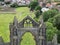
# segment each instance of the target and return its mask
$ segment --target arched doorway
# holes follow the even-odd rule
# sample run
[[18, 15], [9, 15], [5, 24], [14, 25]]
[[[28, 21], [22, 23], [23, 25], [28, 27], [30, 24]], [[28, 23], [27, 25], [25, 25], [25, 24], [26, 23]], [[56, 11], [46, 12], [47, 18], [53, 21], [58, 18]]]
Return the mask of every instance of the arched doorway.
[[30, 32], [26, 32], [22, 37], [22, 39], [20, 43], [22, 43], [19, 45], [36, 45], [36, 43], [34, 39], [34, 37]]
[[[35, 21], [29, 16], [26, 17], [21, 22], [18, 22], [18, 20], [16, 19], [16, 17], [14, 17], [14, 20], [13, 23], [10, 24], [9, 26], [10, 27], [10, 45], [25, 45], [26, 44], [26, 45], [46, 45], [46, 27], [45, 27], [45, 24], [43, 23], [43, 20], [40, 21], [40, 23], [37, 22]], [[26, 32], [31, 32], [32, 34], [28, 33], [29, 35], [27, 35], [26, 39], [25, 39], [25, 37], [24, 37], [26, 35]], [[24, 40], [26, 40], [27, 39], [27, 42], [25, 41], [25, 44], [22, 44], [22, 42], [21, 41], [23, 41], [24, 42]], [[30, 34], [32, 37], [30, 37]], [[33, 37], [35, 37], [34, 39]], [[30, 39], [30, 38], [32, 38], [32, 39]], [[29, 40], [30, 42], [28, 42]], [[31, 25], [32, 24], [32, 25]], [[27, 26], [26, 25], [27, 25]], [[24, 35], [24, 36], [23, 35]], [[34, 35], [34, 36], [33, 35]], [[22, 36], [23, 36], [23, 37]], [[24, 38], [23, 37], [24, 37]], [[29, 37], [30, 37], [30, 38]], [[30, 40], [29, 39], [30, 39]], [[30, 40], [31, 40], [31, 41]], [[28, 43], [27, 42], [28, 42]], [[36, 42], [36, 43], [35, 43]]]

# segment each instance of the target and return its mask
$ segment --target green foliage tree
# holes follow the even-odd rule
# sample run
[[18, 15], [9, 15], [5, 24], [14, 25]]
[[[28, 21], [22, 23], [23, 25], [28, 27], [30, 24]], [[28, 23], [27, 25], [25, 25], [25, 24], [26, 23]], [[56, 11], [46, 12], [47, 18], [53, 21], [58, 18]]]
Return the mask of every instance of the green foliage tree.
[[38, 18], [39, 18], [39, 17], [41, 14], [39, 10], [35, 11], [35, 17]]
[[33, 11], [38, 4], [38, 2], [34, 1], [32, 1], [29, 5], [31, 11]]
[[58, 38], [57, 36], [58, 42], [59, 44], [60, 42], [60, 29], [58, 32]]
[[58, 32], [58, 36], [57, 40], [58, 38], [58, 43], [60, 43], [60, 14], [58, 14], [52, 18], [48, 19], [48, 22], [54, 23], [53, 24], [56, 28], [57, 26]]
[[60, 14], [59, 14], [55, 16], [53, 21], [55, 22], [53, 22], [54, 26], [56, 26], [59, 31], [58, 34], [58, 43], [60, 43]]
[[4, 1], [5, 0], [0, 0], [0, 1]]
[[47, 40], [50, 41], [54, 38], [53, 37], [57, 32], [58, 31], [56, 27], [53, 27], [53, 24], [49, 22], [46, 22], [47, 32], [46, 30]]
[[54, 17], [49, 19], [48, 18], [48, 22], [52, 23], [53, 24]]
[[13, 3], [11, 6], [11, 7], [16, 8], [18, 7], [18, 4], [17, 3]]
[[31, 36], [33, 35], [29, 32], [28, 32], [24, 34], [22, 38], [21, 45], [36, 45], [34, 38], [34, 36]]
[[48, 19], [54, 17], [57, 13], [58, 15], [58, 11], [54, 9], [46, 11], [42, 14], [43, 16], [44, 21], [47, 21]]
[[54, 22], [54, 26], [56, 26], [59, 31], [60, 29], [60, 14], [59, 14], [55, 16], [53, 22], [54, 20], [53, 24]]
[[41, 13], [42, 13], [41, 9], [43, 8], [40, 6], [36, 6], [35, 9], [35, 11], [39, 10], [40, 12]]

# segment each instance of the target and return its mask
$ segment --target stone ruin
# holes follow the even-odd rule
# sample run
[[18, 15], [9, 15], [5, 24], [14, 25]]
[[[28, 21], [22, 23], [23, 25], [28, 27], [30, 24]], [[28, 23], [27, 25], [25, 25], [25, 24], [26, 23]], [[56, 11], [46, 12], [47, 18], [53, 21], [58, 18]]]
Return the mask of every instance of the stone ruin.
[[[10, 45], [22, 45], [20, 43], [22, 39], [22, 36], [27, 32], [33, 33], [31, 34], [35, 37], [36, 45], [46, 45], [46, 28], [44, 23], [42, 19], [40, 23], [38, 23], [35, 21], [29, 16], [28, 16], [26, 17], [22, 20], [22, 21], [18, 23], [18, 21], [15, 16], [14, 19], [13, 23], [10, 23]], [[32, 26], [28, 25], [31, 24], [32, 24]], [[26, 26], [27, 24], [27, 28]], [[25, 24], [26, 24], [26, 25], [25, 26]]]
[[[18, 22], [17, 18], [15, 16], [13, 21], [13, 23], [10, 23], [9, 28], [10, 29], [10, 42], [6, 43], [3, 41], [2, 37], [0, 37], [0, 45], [22, 45], [20, 43], [22, 41], [22, 37], [26, 32], [29, 32], [32, 33], [33, 36], [35, 37], [34, 39], [36, 41], [36, 45], [60, 45], [60, 44], [57, 43], [57, 35], [56, 34], [53, 36], [53, 40], [52, 41], [49, 41], [48, 42], [46, 41], [46, 27], [43, 21], [43, 19], [41, 17], [40, 22], [38, 23], [32, 19], [30, 16], [25, 17], [21, 22]], [[32, 24], [32, 25], [29, 25], [29, 24]], [[25, 25], [25, 24], [27, 24]], [[26, 26], [26, 25], [28, 25]]]
[[[20, 43], [22, 39], [22, 36], [27, 32], [33, 33], [31, 34], [35, 37], [36, 45], [47, 45], [46, 42], [46, 28], [42, 18], [40, 21], [40, 23], [38, 23], [35, 21], [29, 16], [28, 16], [26, 17], [22, 20], [22, 21], [18, 23], [18, 21], [15, 16], [14, 19], [13, 23], [10, 23], [9, 27], [10, 29], [10, 42], [8, 43], [3, 43], [5, 42], [1, 39], [0, 40], [1, 40], [3, 41], [0, 41], [0, 45], [22, 45]], [[32, 24], [32, 26], [28, 25], [31, 24]], [[26, 25], [25, 24], [27, 24], [27, 28]], [[28, 20], [29, 20], [29, 21], [28, 22]]]

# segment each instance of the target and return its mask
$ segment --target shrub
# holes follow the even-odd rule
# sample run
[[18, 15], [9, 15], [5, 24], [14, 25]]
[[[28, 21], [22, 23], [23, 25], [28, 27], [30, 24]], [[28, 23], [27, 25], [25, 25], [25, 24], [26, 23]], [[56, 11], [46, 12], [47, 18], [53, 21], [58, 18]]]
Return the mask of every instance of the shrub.
[[40, 10], [41, 12], [41, 6], [36, 6], [35, 10]]
[[18, 7], [18, 4], [17, 3], [13, 3], [11, 6], [11, 7], [16, 8]]
[[53, 37], [57, 32], [58, 31], [56, 27], [53, 27], [53, 24], [49, 22], [46, 22], [46, 28], [47, 28], [46, 32], [47, 38], [48, 41], [52, 41]]
[[39, 22], [39, 18], [34, 17], [34, 20], [37, 22]]
[[0, 0], [0, 1], [4, 1], [5, 0]]
[[10, 4], [12, 2], [5, 2], [5, 4]]
[[58, 14], [52, 18], [51, 17], [48, 21], [52, 23], [53, 23], [54, 26], [57, 27], [58, 31], [58, 36], [57, 40], [58, 38], [58, 43], [60, 43], [60, 14]]
[[39, 18], [39, 17], [41, 14], [39, 10], [38, 9], [35, 13], [35, 17], [38, 18]]
[[60, 30], [60, 14], [59, 14], [55, 16], [53, 21], [55, 22], [53, 22], [54, 26], [58, 27], [56, 28]]
[[42, 13], [41, 8], [41, 6], [36, 6], [35, 10], [37, 11], [37, 10], [41, 11], [39, 12]]
[[54, 17], [57, 13], [58, 15], [58, 11], [54, 9], [46, 11], [42, 14], [43, 16], [44, 21], [47, 21], [48, 19]]
[[58, 15], [56, 15], [54, 19], [54, 26], [56, 26], [59, 31], [58, 33], [58, 37], [57, 40], [58, 38], [58, 43], [60, 43], [60, 14]]
[[39, 3], [34, 1], [30, 3], [29, 6], [31, 11], [33, 11], [38, 4]]
[[48, 22], [52, 23], [53, 24], [54, 17], [49, 19], [48, 18]]
[[60, 42], [60, 29], [58, 32], [58, 38], [57, 36], [58, 42], [59, 44]]

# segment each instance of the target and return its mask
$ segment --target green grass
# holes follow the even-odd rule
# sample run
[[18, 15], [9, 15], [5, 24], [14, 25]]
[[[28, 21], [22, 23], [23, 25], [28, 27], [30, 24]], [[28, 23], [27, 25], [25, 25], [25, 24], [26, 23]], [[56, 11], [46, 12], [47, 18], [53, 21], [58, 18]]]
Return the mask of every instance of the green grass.
[[4, 41], [5, 42], [9, 42], [10, 41], [9, 38], [10, 40], [9, 35], [9, 23], [13, 21], [14, 16], [16, 16], [20, 22], [24, 17], [27, 17], [25, 16], [29, 15], [33, 18], [34, 17], [34, 13], [30, 12], [29, 9], [30, 8], [24, 7], [19, 7], [21, 8], [16, 8], [16, 14], [0, 14], [0, 37], [1, 35]]
[[36, 43], [34, 39], [34, 36], [29, 32], [28, 32], [24, 34], [22, 38], [21, 45], [36, 45]]

